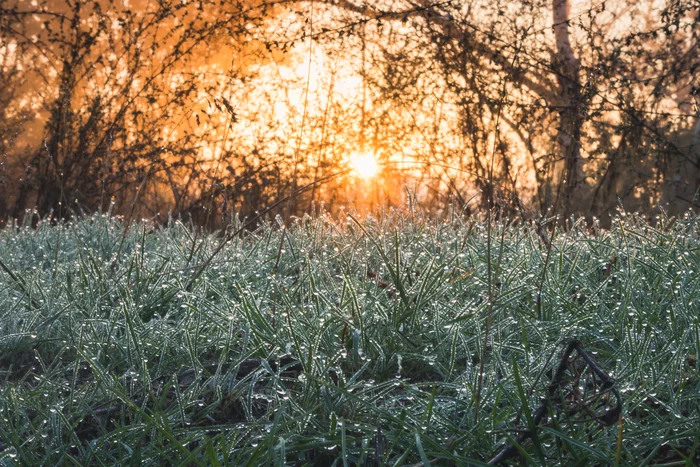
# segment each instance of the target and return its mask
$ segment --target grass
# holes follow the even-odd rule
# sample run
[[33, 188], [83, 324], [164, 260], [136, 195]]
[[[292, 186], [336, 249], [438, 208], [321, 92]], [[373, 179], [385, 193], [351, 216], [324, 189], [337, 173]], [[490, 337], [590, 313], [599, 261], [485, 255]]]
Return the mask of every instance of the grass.
[[[493, 222], [493, 316], [488, 339], [484, 339], [488, 308], [486, 222], [473, 218], [440, 219], [391, 211], [362, 219], [321, 217], [297, 219], [279, 248], [282, 233], [270, 222], [232, 239], [199, 276], [197, 268], [217, 246], [221, 236], [203, 235], [175, 220], [165, 229], [143, 222], [125, 233], [122, 220], [101, 214], [57, 226], [9, 227], [0, 232], [0, 258], [6, 270], [0, 271], [0, 464], [5, 465], [413, 465], [473, 465], [486, 462], [533, 421], [531, 413], [544, 395], [565, 342], [577, 337], [598, 364], [615, 378], [624, 401], [622, 425], [600, 426], [590, 414], [577, 422], [565, 414], [549, 417], [532, 441], [516, 446], [522, 456], [510, 462], [555, 465], [696, 465], [700, 430], [700, 389], [696, 359], [700, 349], [700, 218], [692, 215], [676, 220], [660, 217], [652, 223], [621, 212], [609, 230], [588, 229], [582, 222], [555, 234], [547, 270], [543, 273], [547, 252], [534, 228]], [[483, 387], [476, 396], [481, 355], [485, 355]]]

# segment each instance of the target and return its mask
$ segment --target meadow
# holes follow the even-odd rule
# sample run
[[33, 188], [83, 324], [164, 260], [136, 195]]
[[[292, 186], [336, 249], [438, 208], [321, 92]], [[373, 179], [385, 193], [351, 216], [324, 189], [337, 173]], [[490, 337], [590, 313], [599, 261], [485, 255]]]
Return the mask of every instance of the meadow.
[[[407, 212], [384, 210], [367, 217], [318, 215], [299, 218], [285, 231], [274, 218], [235, 235], [206, 234], [174, 218], [164, 227], [145, 221], [127, 227], [121, 218], [104, 213], [56, 225], [7, 226], [0, 236], [0, 465], [484, 465], [510, 444], [514, 455], [503, 462], [525, 465], [698, 465], [700, 411], [697, 357], [700, 351], [700, 217], [646, 219], [620, 211], [608, 230], [579, 221], [564, 230], [501, 219], [466, 218], [453, 212], [438, 218], [413, 209]], [[565, 360], [567, 378], [549, 398], [545, 397], [566, 345], [574, 339], [614, 382], [605, 385], [576, 354]], [[613, 387], [622, 399], [622, 413], [610, 412]], [[542, 403], [548, 413], [538, 426], [533, 414]]]

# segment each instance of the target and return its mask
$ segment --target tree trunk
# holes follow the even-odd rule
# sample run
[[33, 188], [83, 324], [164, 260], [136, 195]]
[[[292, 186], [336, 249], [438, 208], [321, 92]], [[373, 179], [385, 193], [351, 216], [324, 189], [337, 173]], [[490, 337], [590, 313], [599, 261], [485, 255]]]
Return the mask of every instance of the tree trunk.
[[553, 0], [553, 18], [556, 47], [556, 51], [554, 55], [554, 68], [557, 73], [560, 100], [557, 106], [560, 112], [560, 118], [557, 136], [557, 141], [564, 164], [561, 183], [560, 193], [557, 195], [563, 208], [563, 213], [565, 217], [580, 209], [580, 204], [585, 186], [584, 182], [583, 163], [580, 151], [581, 128], [583, 120], [579, 107], [581, 103], [581, 86], [579, 76], [580, 64], [574, 53], [570, 42], [568, 25], [569, 5], [568, 0]]
[[[696, 167], [700, 167], [700, 119], [697, 120], [694, 130], [693, 138], [691, 146], [689, 158], [691, 162], [694, 161], [696, 165]], [[693, 200], [694, 204], [696, 204], [700, 195], [700, 170], [696, 168], [696, 174], [695, 189], [693, 195]]]

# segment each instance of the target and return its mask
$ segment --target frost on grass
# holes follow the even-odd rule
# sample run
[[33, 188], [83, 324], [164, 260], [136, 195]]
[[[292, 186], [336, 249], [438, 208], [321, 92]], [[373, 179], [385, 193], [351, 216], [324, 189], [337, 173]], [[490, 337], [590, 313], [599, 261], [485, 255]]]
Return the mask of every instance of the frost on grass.
[[[137, 458], [148, 464], [199, 464], [261, 462], [330, 464], [341, 458], [360, 464], [487, 461], [525, 425], [524, 403], [537, 408], [564, 341], [579, 339], [594, 359], [614, 377], [624, 399], [622, 432], [592, 423], [572, 423], [563, 416], [524, 448], [530, 457], [553, 463], [627, 463], [645, 458], [654, 463], [679, 461], [695, 456], [699, 413], [697, 395], [699, 244], [697, 216], [649, 221], [630, 215], [617, 217], [610, 231], [590, 230], [583, 222], [555, 235], [550, 254], [535, 229], [515, 224], [494, 224], [491, 258], [493, 302], [489, 304], [485, 223], [477, 219], [433, 220], [393, 212], [356, 221], [323, 217], [299, 219], [284, 235], [269, 222], [231, 239], [199, 275], [194, 275], [217, 247], [222, 236], [198, 234], [177, 221], [168, 226], [132, 225], [125, 236], [121, 220], [97, 215], [55, 227], [41, 223], [36, 230], [16, 226], [0, 232], [0, 447], [4, 464], [113, 463]], [[474, 416], [478, 373], [485, 355], [479, 413]], [[482, 349], [486, 319], [492, 316], [486, 352]]]

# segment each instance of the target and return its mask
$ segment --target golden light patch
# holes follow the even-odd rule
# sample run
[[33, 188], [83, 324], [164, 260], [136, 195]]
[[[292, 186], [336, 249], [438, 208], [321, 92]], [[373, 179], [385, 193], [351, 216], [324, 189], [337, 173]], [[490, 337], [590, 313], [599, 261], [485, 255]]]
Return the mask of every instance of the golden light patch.
[[362, 178], [367, 179], [373, 178], [379, 173], [380, 167], [374, 155], [370, 153], [353, 153], [349, 158], [349, 165], [355, 175]]

